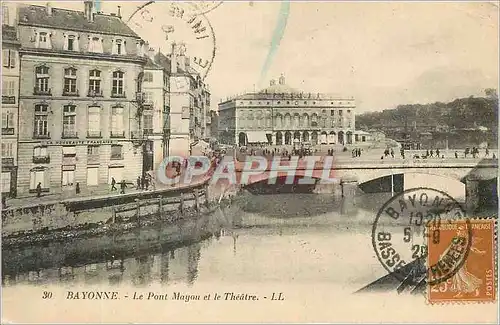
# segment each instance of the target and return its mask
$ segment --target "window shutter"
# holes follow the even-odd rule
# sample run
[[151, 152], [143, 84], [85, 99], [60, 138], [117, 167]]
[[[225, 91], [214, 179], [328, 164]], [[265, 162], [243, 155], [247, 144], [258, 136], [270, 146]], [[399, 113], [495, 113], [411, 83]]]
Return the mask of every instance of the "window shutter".
[[35, 47], [38, 48], [39, 48], [40, 44], [40, 36], [39, 32], [35, 32]]
[[80, 37], [81, 36], [76, 36], [74, 40], [74, 50], [76, 51], [80, 51], [79, 47]]
[[63, 49], [66, 50], [68, 50], [68, 35], [65, 33], [63, 33], [64, 43]]
[[2, 65], [5, 67], [9, 67], [9, 57], [10, 51], [8, 50], [2, 50]]
[[123, 55], [127, 55], [126, 48], [126, 42], [127, 41], [123, 40], [122, 45], [122, 53]]
[[16, 52], [14, 51], [10, 51], [10, 67], [13, 68], [16, 66]]

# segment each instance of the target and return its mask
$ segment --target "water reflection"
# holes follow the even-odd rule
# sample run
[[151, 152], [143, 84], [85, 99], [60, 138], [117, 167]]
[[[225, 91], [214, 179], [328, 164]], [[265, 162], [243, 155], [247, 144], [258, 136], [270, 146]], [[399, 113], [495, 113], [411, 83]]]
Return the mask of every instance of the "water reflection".
[[40, 285], [57, 283], [63, 286], [70, 286], [78, 283], [119, 285], [124, 283], [142, 287], [153, 283], [165, 285], [184, 283], [191, 285], [197, 281], [334, 281], [340, 283], [358, 283], [355, 290], [387, 273], [376, 259], [371, 243], [371, 226], [377, 212], [383, 202], [390, 198], [390, 194], [368, 194], [360, 196], [353, 200], [342, 200], [326, 194], [281, 194], [256, 196], [248, 193], [243, 195], [236, 205], [190, 220], [186, 220], [159, 228], [142, 228], [127, 233], [74, 240], [63, 243], [51, 243], [42, 246], [2, 250], [2, 281], [5, 286], [24, 284]]

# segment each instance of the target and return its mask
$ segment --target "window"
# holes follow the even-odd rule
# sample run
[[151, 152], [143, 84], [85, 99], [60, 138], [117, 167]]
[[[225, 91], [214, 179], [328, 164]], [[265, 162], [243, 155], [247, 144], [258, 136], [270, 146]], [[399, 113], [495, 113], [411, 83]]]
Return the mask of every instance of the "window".
[[116, 39], [114, 42], [112, 52], [113, 54], [124, 55], [126, 54], [125, 47], [125, 41], [124, 41], [120, 39]]
[[147, 115], [144, 115], [144, 120], [143, 124], [144, 132], [145, 135], [149, 135], [153, 133], [153, 116], [149, 114], [145, 114]]
[[145, 72], [144, 75], [144, 82], [153, 82], [153, 73], [149, 72]]
[[50, 39], [50, 35], [46, 32], [40, 32], [38, 35], [38, 47], [40, 48], [44, 48], [46, 49], [51, 48]]
[[120, 145], [112, 145], [111, 148], [111, 159], [123, 159], [122, 152], [122, 146]]
[[10, 68], [15, 68], [16, 64], [17, 52], [13, 50], [5, 49], [3, 50], [2, 51], [2, 59], [3, 67]]
[[96, 156], [94, 155], [99, 155], [99, 146], [97, 145], [90, 145], [88, 146], [88, 150], [87, 154], [89, 155]]
[[75, 174], [74, 166], [63, 166], [62, 169], [62, 186], [71, 186], [74, 184]]
[[16, 81], [14, 80], [5, 80], [7, 81], [3, 81], [2, 90], [2, 96], [11, 96], [9, 97], [15, 96]]
[[101, 135], [100, 118], [100, 107], [94, 106], [93, 107], [89, 107], [88, 116], [88, 128], [87, 126], [88, 133], [88, 137], [100, 137]]
[[64, 70], [64, 88], [63, 92], [66, 94], [76, 94], [77, 92], [77, 74], [76, 76], [77, 70], [74, 68], [67, 68], [65, 69]]
[[67, 50], [72, 51], [74, 50], [75, 37], [72, 35], [67, 37], [69, 38], [68, 39]]
[[46, 188], [48, 184], [48, 180], [46, 178], [47, 174], [48, 176], [47, 170], [43, 169], [33, 169], [30, 173], [30, 189], [32, 189], [33, 190], [37, 188], [38, 184], [40, 184], [41, 188]]
[[116, 107], [112, 107], [111, 124], [111, 135], [114, 136], [123, 136], [123, 107], [115, 106]]
[[49, 135], [48, 128], [48, 106], [44, 104], [39, 104], [35, 106], [34, 129], [34, 136], [37, 137], [45, 137]]
[[47, 157], [48, 155], [47, 151], [47, 147], [39, 146], [40, 147], [35, 147], [33, 152], [33, 156], [36, 157]]
[[10, 172], [3, 172], [1, 173], [2, 193], [9, 192], [10, 192], [11, 174]]
[[343, 111], [341, 110], [339, 110], [339, 116], [342, 116], [343, 115]]
[[63, 108], [63, 137], [75, 137], [77, 136], [76, 127], [76, 107], [73, 105], [65, 105]]
[[2, 128], [14, 128], [14, 113], [4, 108], [2, 112]]
[[40, 67], [36, 67], [35, 72], [36, 77], [35, 86], [35, 92], [38, 93], [42, 93], [46, 94], [50, 93], [49, 84], [49, 68], [45, 66], [38, 66]]
[[9, 11], [7, 6], [5, 5], [3, 5], [2, 8], [2, 20], [3, 24], [9, 25]]
[[2, 158], [9, 158], [14, 156], [13, 153], [13, 143], [2, 143], [1, 146], [1, 150]]
[[64, 146], [63, 145], [62, 150], [63, 157], [75, 157], [76, 155], [76, 146]]
[[153, 102], [153, 93], [151, 92], [144, 92], [144, 103], [147, 104], [152, 104]]
[[97, 96], [101, 95], [101, 71], [97, 70], [91, 70], [89, 74], [89, 96]]
[[124, 81], [124, 73], [120, 71], [114, 71], [112, 75], [112, 96], [120, 96], [124, 95], [123, 85]]
[[350, 114], [351, 112], [351, 110], [347, 110], [347, 114]]
[[[97, 167], [91, 167], [87, 168], [87, 186], [93, 186], [98, 185], [99, 177], [99, 168]], [[90, 266], [95, 265], [97, 264], [93, 264]], [[95, 266], [94, 269], [95, 271]]]
[[333, 116], [335, 115], [335, 111], [333, 110], [330, 111], [332, 117]]
[[88, 38], [89, 40], [88, 51], [90, 52], [97, 53], [101, 53], [103, 52], [102, 39], [99, 37], [90, 37]]

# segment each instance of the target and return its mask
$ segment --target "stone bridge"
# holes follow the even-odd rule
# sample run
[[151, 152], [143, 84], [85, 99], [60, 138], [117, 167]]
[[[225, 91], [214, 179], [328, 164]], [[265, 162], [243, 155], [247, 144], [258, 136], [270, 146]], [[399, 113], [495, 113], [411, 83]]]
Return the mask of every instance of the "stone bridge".
[[[317, 179], [328, 177], [341, 186], [343, 195], [349, 195], [354, 192], [358, 185], [383, 177], [392, 175], [413, 173], [434, 175], [448, 178], [459, 181], [465, 184], [468, 204], [477, 206], [479, 199], [478, 189], [480, 181], [485, 181], [497, 178], [498, 170], [498, 159], [484, 159], [480, 160], [470, 159], [404, 159], [366, 160], [334, 160], [330, 165], [323, 156], [320, 161], [314, 163], [303, 158], [298, 161], [297, 165], [282, 159], [279, 163], [268, 160], [266, 170], [258, 175], [256, 170], [254, 175], [247, 175], [246, 186], [261, 182], [267, 182], [270, 178], [285, 177], [293, 170], [297, 180], [305, 176]], [[234, 166], [240, 182], [244, 169], [257, 168], [258, 162], [253, 163], [237, 161]]]

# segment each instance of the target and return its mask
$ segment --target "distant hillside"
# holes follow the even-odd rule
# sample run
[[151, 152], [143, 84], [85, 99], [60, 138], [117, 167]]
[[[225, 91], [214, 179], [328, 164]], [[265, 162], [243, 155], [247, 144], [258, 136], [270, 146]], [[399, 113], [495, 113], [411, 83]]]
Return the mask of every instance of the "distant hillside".
[[356, 116], [356, 129], [373, 129], [388, 130], [404, 128], [406, 123], [408, 128], [421, 131], [440, 130], [452, 130], [485, 127], [496, 133], [498, 122], [498, 98], [495, 91], [494, 95], [490, 92], [487, 97], [473, 97], [457, 99], [451, 102], [447, 103], [438, 102], [424, 105], [420, 104], [400, 105], [394, 109], [388, 109], [381, 112], [366, 113]]

